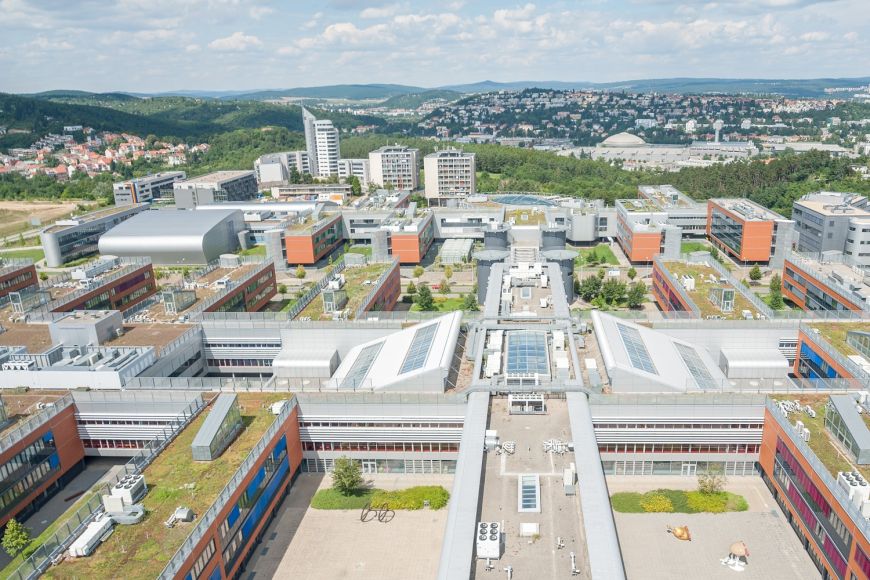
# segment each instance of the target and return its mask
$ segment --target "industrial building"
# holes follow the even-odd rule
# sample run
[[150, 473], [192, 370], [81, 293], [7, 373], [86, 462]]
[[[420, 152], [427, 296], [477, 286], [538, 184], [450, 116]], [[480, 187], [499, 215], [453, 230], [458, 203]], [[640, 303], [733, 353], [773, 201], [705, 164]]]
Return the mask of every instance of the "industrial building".
[[126, 257], [147, 255], [155, 264], [206, 264], [217, 259], [222, 254], [235, 252], [240, 246], [239, 234], [245, 229], [242, 211], [230, 209], [218, 209], [211, 211], [165, 210], [144, 212], [103, 234], [99, 240], [100, 254]]

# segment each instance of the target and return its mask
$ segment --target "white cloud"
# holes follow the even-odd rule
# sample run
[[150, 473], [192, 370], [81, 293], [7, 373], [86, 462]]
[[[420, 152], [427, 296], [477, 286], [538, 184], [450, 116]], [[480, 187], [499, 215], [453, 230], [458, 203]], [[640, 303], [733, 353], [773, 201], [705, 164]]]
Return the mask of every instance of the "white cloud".
[[807, 42], [820, 42], [828, 40], [830, 37], [829, 33], [818, 31], [812, 31], [800, 35], [800, 40]]
[[256, 20], [260, 20], [264, 17], [274, 13], [276, 11], [272, 8], [267, 6], [255, 6], [250, 9], [249, 13], [252, 18]]
[[199, 52], [202, 48], [197, 44], [187, 44], [189, 45], [185, 46], [185, 51], [189, 53]]
[[209, 48], [220, 51], [244, 51], [250, 48], [257, 48], [263, 45], [262, 41], [258, 37], [251, 35], [246, 35], [241, 32], [235, 32], [227, 37], [217, 39], [208, 44]]
[[401, 7], [397, 4], [388, 5], [379, 7], [366, 7], [360, 14], [360, 18], [365, 19], [383, 19], [391, 17], [399, 11]]

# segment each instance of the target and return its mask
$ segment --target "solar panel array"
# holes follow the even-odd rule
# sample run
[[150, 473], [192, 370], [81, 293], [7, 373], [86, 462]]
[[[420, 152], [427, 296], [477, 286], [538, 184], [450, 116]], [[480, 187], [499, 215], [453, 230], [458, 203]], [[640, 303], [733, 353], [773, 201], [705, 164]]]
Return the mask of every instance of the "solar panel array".
[[542, 332], [532, 331], [510, 331], [508, 337], [506, 373], [516, 375], [536, 374], [549, 376], [550, 372], [546, 335]]
[[435, 323], [418, 329], [415, 333], [403, 363], [400, 369], [400, 374], [402, 374], [422, 368], [427, 358], [435, 337], [439, 324]]
[[354, 362], [350, 370], [344, 379], [341, 384], [341, 388], [351, 388], [360, 386], [368, 373], [372, 365], [383, 345], [383, 341], [363, 348]]
[[653, 374], [658, 374], [656, 368], [644, 343], [639, 331], [635, 328], [623, 324], [617, 323], [617, 327], [630, 360], [633, 367]]
[[690, 346], [678, 343], [674, 343], [677, 350], [686, 366], [696, 383], [697, 387], [708, 387], [713, 385], [714, 380], [696, 350]]

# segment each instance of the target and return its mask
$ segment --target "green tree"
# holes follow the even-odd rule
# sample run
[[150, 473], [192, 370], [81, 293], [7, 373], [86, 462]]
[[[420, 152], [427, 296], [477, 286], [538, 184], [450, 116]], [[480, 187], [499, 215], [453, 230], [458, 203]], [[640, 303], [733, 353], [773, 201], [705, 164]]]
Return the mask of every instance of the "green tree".
[[354, 493], [362, 487], [363, 481], [360, 464], [344, 456], [335, 460], [332, 475], [332, 488], [339, 493], [346, 496]]
[[759, 266], [756, 264], [751, 268], [749, 272], [749, 276], [750, 280], [755, 281], [759, 281], [762, 277], [762, 272]]
[[628, 271], [627, 272], [627, 276], [630, 280], [634, 280], [635, 279], [637, 275], [637, 271], [634, 267], [630, 267]]
[[49, 275], [45, 272], [41, 272], [40, 271], [39, 278], [42, 281], [46, 281], [49, 277]]
[[600, 276], [588, 276], [580, 282], [578, 293], [583, 300], [587, 302], [592, 302], [600, 293], [602, 284]]
[[306, 271], [304, 267], [300, 264], [295, 271], [295, 276], [299, 279], [304, 279], [306, 275]]
[[451, 279], [453, 275], [454, 274], [453, 269], [450, 265], [446, 265], [444, 269], [444, 274], [446, 279]]
[[638, 308], [644, 303], [646, 296], [647, 289], [645, 284], [639, 281], [632, 284], [629, 288], [626, 299], [628, 308]]
[[348, 182], [351, 187], [351, 192], [353, 196], [358, 196], [362, 195], [362, 187], [360, 182], [357, 176], [353, 175], [349, 178]]
[[727, 482], [727, 478], [719, 468], [712, 467], [698, 474], [698, 491], [704, 494], [717, 494], [722, 492]]
[[445, 278], [441, 280], [439, 287], [439, 293], [443, 295], [449, 294], [451, 290], [450, 282]]
[[416, 279], [422, 276], [424, 272], [424, 268], [422, 266], [418, 265], [413, 269], [413, 275]]
[[14, 518], [7, 522], [4, 534], [2, 540], [2, 546], [4, 550], [10, 557], [14, 558], [24, 550], [30, 543], [32, 538], [29, 529], [25, 527]]
[[406, 291], [406, 294], [412, 296], [417, 293], [417, 289], [413, 281], [409, 281]]
[[435, 310], [434, 300], [430, 288], [425, 284], [420, 284], [415, 298], [415, 302], [420, 311], [431, 311]]
[[479, 311], [479, 306], [476, 297], [474, 293], [469, 293], [465, 295], [462, 306], [462, 310], [467, 311]]
[[282, 295], [286, 294], [287, 292], [287, 286], [284, 284], [279, 284], [277, 288], [278, 293]]
[[602, 267], [597, 271], [597, 275], [599, 279], [603, 280], [605, 278], [606, 274], [606, 269]]
[[612, 305], [620, 303], [626, 296], [626, 284], [615, 278], [610, 278], [603, 283], [601, 289], [601, 296], [606, 304]]
[[769, 285], [769, 304], [772, 309], [779, 310], [784, 307], [784, 302], [782, 292], [781, 278], [778, 274], [774, 274]]

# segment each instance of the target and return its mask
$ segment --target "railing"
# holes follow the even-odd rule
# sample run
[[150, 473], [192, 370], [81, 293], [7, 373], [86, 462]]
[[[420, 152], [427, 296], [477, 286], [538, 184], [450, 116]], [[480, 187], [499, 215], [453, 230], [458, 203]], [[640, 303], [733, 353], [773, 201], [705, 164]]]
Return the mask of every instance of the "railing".
[[[846, 369], [857, 379], [868, 379], [868, 373], [862, 368], [838, 350], [824, 338], [824, 336], [814, 330], [812, 326], [802, 322], [800, 329], [809, 340]], [[797, 356], [801, 356], [799, 352]]]
[[160, 357], [168, 356], [170, 354], [175, 350], [185, 344], [201, 336], [201, 330], [199, 326], [193, 326], [175, 339], [163, 346], [158, 348], [158, 353]]
[[262, 268], [250, 270], [244, 278], [237, 280], [231, 280], [225, 290], [218, 292], [199, 302], [188, 311], [188, 315], [193, 315], [204, 311], [224, 298], [231, 292], [239, 287], [247, 284], [262, 274], [264, 270], [268, 269], [272, 266], [271, 262], [259, 261], [255, 263], [262, 265]]
[[46, 310], [54, 310], [69, 303], [74, 300], [104, 287], [110, 283], [132, 273], [141, 268], [145, 267], [151, 263], [150, 259], [132, 258], [121, 261], [126, 265], [115, 271], [94, 279], [99, 283], [96, 287], [79, 289], [50, 302], [42, 307]]
[[379, 277], [370, 291], [361, 302], [354, 315], [355, 319], [363, 318], [368, 306], [380, 290], [383, 284], [393, 271], [398, 269], [398, 260], [394, 259], [391, 264]]
[[74, 399], [70, 393], [50, 403], [47, 403], [45, 408], [25, 421], [19, 424], [0, 439], [0, 452], [5, 451], [64, 410], [74, 404]]
[[813, 253], [802, 253], [793, 251], [785, 257], [810, 277], [816, 281], [832, 289], [841, 295], [863, 305], [864, 315], [870, 314], [870, 304], [863, 302], [860, 296], [856, 296], [852, 289], [831, 277], [818, 267], [823, 264], [830, 263], [840, 264], [853, 269], [854, 275], [863, 277], [870, 274], [867, 270], [859, 268], [856, 272], [853, 266], [846, 263], [843, 256], [836, 258]]
[[15, 580], [35, 580], [59, 557], [99, 514], [103, 512], [102, 495], [109, 492], [110, 488], [126, 474], [140, 474], [184, 429], [205, 407], [202, 397], [198, 397], [176, 416], [176, 422], [172, 430], [163, 429], [163, 437], [156, 437], [130, 459], [124, 466], [123, 470], [111, 484], [107, 484], [74, 513], [55, 533], [38, 547], [8, 578]]
[[124, 386], [124, 390], [164, 390], [212, 392], [285, 392], [289, 393], [342, 392], [352, 393], [357, 392], [374, 392], [373, 383], [369, 378], [352, 385], [343, 385], [341, 379], [333, 378], [282, 378], [270, 376], [261, 378], [253, 377], [136, 377], [129, 380]]
[[686, 305], [688, 305], [692, 316], [696, 318], [701, 318], [701, 312], [699, 308], [678, 279], [671, 273], [659, 255], [654, 256], [654, 263], [658, 266], [658, 270], [668, 281], [670, 285], [680, 296]]
[[848, 515], [857, 528], [866, 537], [870, 536], [870, 523], [855, 506], [841, 486], [837, 484], [834, 477], [803, 439], [793, 436], [796, 432], [794, 426], [783, 416], [781, 411], [772, 399], [767, 399], [766, 407], [769, 413], [777, 421], [783, 432], [822, 482], [828, 489], [830, 493]]
[[175, 553], [159, 576], [161, 580], [169, 580], [175, 577], [205, 534], [208, 532], [220, 513], [240, 487], [245, 478], [297, 406], [297, 401], [294, 396], [284, 407], [239, 467], [208, 510], [198, 519], [197, 523], [182, 545]]
[[766, 304], [752, 292], [749, 291], [730, 273], [731, 272], [715, 259], [711, 259], [705, 262], [719, 273], [723, 277], [756, 308], [756, 310], [768, 318], [774, 318], [775, 312]]
[[291, 320], [300, 314], [308, 305], [313, 300], [319, 295], [321, 291], [335, 275], [345, 270], [346, 264], [343, 257], [333, 264], [332, 269], [328, 274], [321, 278], [318, 282], [299, 298], [286, 314], [288, 320]]

